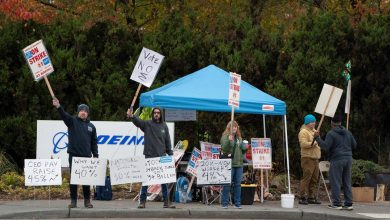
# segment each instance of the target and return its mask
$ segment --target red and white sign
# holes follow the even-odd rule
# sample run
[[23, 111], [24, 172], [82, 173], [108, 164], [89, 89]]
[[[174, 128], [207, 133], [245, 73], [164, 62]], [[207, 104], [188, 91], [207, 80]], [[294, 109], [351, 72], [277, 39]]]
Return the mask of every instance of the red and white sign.
[[53, 72], [54, 72], [54, 68], [52, 64], [47, 51], [44, 45], [42, 40], [39, 40], [23, 49], [23, 53], [26, 60], [29, 66], [35, 81], [39, 81], [44, 76], [46, 76]]
[[186, 172], [194, 176], [197, 176], [196, 169], [198, 165], [198, 162], [202, 159], [201, 156], [201, 151], [196, 148], [194, 148], [192, 152], [192, 154], [187, 167]]
[[204, 142], [200, 141], [201, 151], [201, 157], [203, 160], [210, 159], [219, 159], [219, 157], [221, 150], [221, 145], [214, 144], [212, 143]]
[[240, 90], [241, 75], [234, 73], [230, 72], [230, 77], [229, 92], [228, 106], [233, 106], [239, 108]]
[[271, 139], [269, 138], [251, 138], [251, 146], [252, 154], [253, 168], [256, 169], [272, 169], [272, 154]]

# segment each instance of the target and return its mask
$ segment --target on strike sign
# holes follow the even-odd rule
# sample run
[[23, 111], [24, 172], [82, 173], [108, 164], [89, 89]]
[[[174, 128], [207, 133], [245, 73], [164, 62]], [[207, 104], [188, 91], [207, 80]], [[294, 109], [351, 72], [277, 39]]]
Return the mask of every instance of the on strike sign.
[[49, 56], [45, 47], [42, 40], [39, 40], [23, 49], [23, 53], [26, 60], [29, 66], [35, 81], [39, 81], [43, 76], [47, 76], [48, 75], [54, 71], [54, 68], [50, 60]]
[[230, 106], [239, 107], [240, 91], [240, 87], [241, 75], [234, 73], [230, 72], [230, 79], [229, 90], [229, 94], [228, 105]]

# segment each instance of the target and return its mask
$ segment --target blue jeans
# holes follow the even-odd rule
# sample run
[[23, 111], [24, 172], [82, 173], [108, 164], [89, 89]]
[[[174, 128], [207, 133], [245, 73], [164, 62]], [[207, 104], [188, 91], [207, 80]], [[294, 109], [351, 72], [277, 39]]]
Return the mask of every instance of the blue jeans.
[[[141, 203], [145, 203], [146, 202], [147, 194], [147, 190], [148, 186], [142, 186], [141, 190], [140, 201]], [[164, 202], [166, 199], [167, 201], [168, 195], [168, 189], [167, 184], [161, 184], [162, 194]]]
[[243, 172], [243, 167], [232, 167], [231, 174], [232, 182], [231, 185], [228, 185], [223, 186], [222, 195], [222, 206], [228, 206], [229, 202], [229, 196], [231, 188], [231, 186], [232, 184], [233, 190], [233, 195], [234, 205], [238, 207], [241, 206], [241, 184]]

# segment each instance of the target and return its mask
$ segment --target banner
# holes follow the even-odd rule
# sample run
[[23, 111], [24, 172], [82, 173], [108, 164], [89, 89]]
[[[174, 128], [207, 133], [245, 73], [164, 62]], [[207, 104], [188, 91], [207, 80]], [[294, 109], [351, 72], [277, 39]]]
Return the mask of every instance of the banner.
[[197, 176], [196, 169], [200, 160], [202, 159], [201, 155], [201, 151], [199, 149], [195, 148], [194, 148], [192, 152], [191, 157], [188, 163], [188, 165], [186, 171], [188, 173], [196, 177]]
[[240, 87], [241, 75], [234, 73], [230, 72], [230, 76], [229, 93], [228, 106], [233, 106], [239, 108], [240, 91]]
[[28, 64], [33, 76], [35, 81], [39, 81], [44, 76], [46, 76], [53, 72], [54, 72], [54, 68], [51, 62], [47, 51], [44, 45], [42, 40], [39, 40], [24, 48], [23, 51], [24, 56]]
[[117, 185], [121, 184], [141, 182], [145, 181], [145, 177], [144, 175], [146, 171], [145, 166], [145, 160], [144, 156], [140, 157], [133, 157], [117, 159], [113, 159], [109, 161], [110, 173], [111, 181], [111, 185]]
[[251, 144], [252, 156], [253, 168], [256, 169], [272, 169], [272, 154], [271, 139], [269, 138], [251, 138]]
[[194, 110], [190, 110], [172, 109], [165, 109], [165, 121], [196, 121], [197, 119], [196, 111]]
[[[144, 136], [142, 131], [136, 127], [132, 122], [95, 121], [91, 121], [96, 126], [98, 146], [99, 158], [104, 158], [110, 160], [115, 159], [119, 159], [124, 157], [143, 156], [144, 142]], [[36, 157], [36, 159], [48, 159], [52, 158], [57, 159], [61, 159], [61, 165], [64, 167], [69, 167], [67, 150], [68, 140], [68, 129], [62, 120], [37, 120], [37, 127]], [[174, 123], [167, 123], [171, 139], [171, 143], [174, 143]]]
[[145, 48], [143, 48], [135, 66], [132, 74], [130, 79], [137, 82], [142, 84], [147, 87], [150, 87], [153, 82], [156, 75], [164, 58], [164, 56], [152, 50]]
[[216, 144], [205, 142], [200, 141], [201, 151], [201, 157], [203, 160], [210, 159], [219, 159], [221, 148], [221, 146]]
[[151, 158], [145, 159], [146, 174], [146, 179], [142, 184], [143, 186], [148, 185], [150, 185], [168, 183], [176, 182], [176, 169], [173, 157], [169, 156], [163, 156], [165, 157], [161, 157]]
[[61, 164], [61, 160], [57, 159], [24, 159], [24, 166], [25, 186], [40, 186], [57, 185], [61, 185], [62, 183]]
[[106, 159], [95, 158], [73, 157], [72, 165], [71, 174], [70, 184], [85, 185], [91, 185], [104, 186], [106, 177], [107, 161]]
[[201, 159], [203, 160], [200, 160], [197, 169], [197, 185], [216, 185], [231, 184], [231, 159], [223, 159], [205, 160]]

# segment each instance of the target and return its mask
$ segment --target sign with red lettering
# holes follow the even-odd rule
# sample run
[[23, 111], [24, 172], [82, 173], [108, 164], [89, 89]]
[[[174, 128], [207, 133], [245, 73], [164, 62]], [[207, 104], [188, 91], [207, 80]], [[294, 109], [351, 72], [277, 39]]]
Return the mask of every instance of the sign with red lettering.
[[269, 138], [251, 138], [251, 145], [252, 155], [253, 165], [254, 169], [272, 169], [272, 154], [271, 139]]
[[39, 81], [44, 76], [46, 76], [53, 72], [54, 72], [54, 68], [52, 64], [47, 51], [44, 45], [42, 40], [39, 40], [23, 49], [23, 53], [31, 71], [35, 81]]
[[230, 76], [229, 91], [229, 95], [228, 104], [229, 106], [233, 106], [239, 108], [240, 91], [240, 87], [241, 75], [234, 73], [230, 72]]
[[221, 145], [214, 144], [212, 143], [204, 142], [200, 141], [201, 153], [201, 157], [203, 160], [210, 159], [219, 159], [219, 157], [221, 149]]
[[130, 79], [140, 83], [147, 87], [150, 87], [153, 82], [156, 75], [164, 58], [164, 56], [152, 50], [145, 48], [143, 48], [135, 66], [132, 74]]
[[196, 148], [194, 148], [192, 152], [191, 157], [188, 163], [188, 165], [186, 171], [188, 173], [196, 177], [197, 176], [196, 169], [198, 165], [199, 160], [201, 160], [201, 151]]

